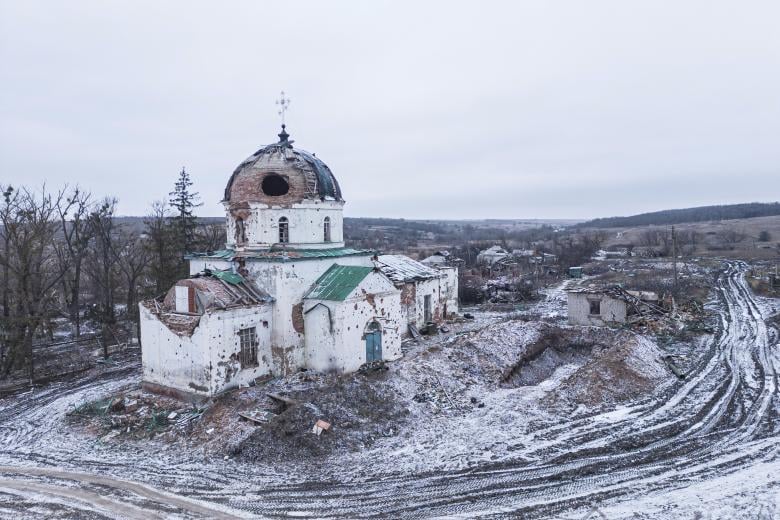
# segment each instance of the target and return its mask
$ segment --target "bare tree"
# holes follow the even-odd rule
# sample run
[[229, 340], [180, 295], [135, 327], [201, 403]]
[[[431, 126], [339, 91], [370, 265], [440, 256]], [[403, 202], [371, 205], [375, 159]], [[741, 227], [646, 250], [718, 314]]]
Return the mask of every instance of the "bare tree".
[[35, 337], [51, 314], [57, 297], [56, 289], [65, 273], [58, 258], [54, 244], [57, 231], [58, 214], [57, 209], [63, 196], [62, 192], [52, 195], [44, 186], [38, 193], [23, 189], [13, 192], [7, 190], [4, 199], [4, 209], [1, 213], [4, 250], [0, 256], [0, 264], [7, 275], [5, 280], [7, 297], [4, 302], [8, 315], [3, 317], [6, 343], [2, 365], [3, 374], [7, 374], [12, 369], [23, 367], [26, 359], [28, 365], [30, 382], [34, 380], [33, 342]]
[[118, 284], [119, 274], [114, 255], [116, 235], [113, 216], [117, 200], [115, 198], [105, 198], [99, 206], [89, 213], [89, 223], [92, 235], [94, 236], [93, 243], [87, 258], [86, 266], [92, 286], [97, 310], [97, 317], [100, 322], [104, 353], [104, 357], [108, 357], [107, 343], [114, 335], [114, 328], [116, 324], [115, 295]]
[[[9, 306], [10, 283], [9, 270], [9, 266], [6, 262], [3, 266], [3, 283], [2, 287], [3, 293], [2, 297], [3, 311], [3, 317], [7, 319], [10, 311]], [[3, 203], [2, 214], [0, 214], [0, 219], [4, 226], [6, 222], [10, 222], [12, 210], [11, 202], [14, 191], [13, 186], [7, 186], [3, 193]], [[3, 232], [3, 253], [6, 254], [9, 250], [9, 243], [10, 239], [8, 233]]]
[[112, 253], [123, 276], [126, 288], [126, 299], [127, 317], [134, 322], [140, 340], [140, 324], [138, 307], [139, 283], [149, 264], [150, 253], [143, 239], [136, 233], [120, 227], [116, 238], [111, 245]]
[[746, 238], [746, 234], [744, 232], [731, 228], [727, 228], [718, 232], [717, 236], [723, 244], [734, 245], [742, 241]]
[[207, 224], [198, 228], [196, 236], [196, 242], [200, 248], [205, 251], [214, 251], [224, 248], [226, 239], [225, 232], [225, 226], [221, 224]]
[[639, 242], [641, 246], [651, 247], [658, 246], [661, 240], [661, 234], [658, 230], [654, 229], [648, 229], [639, 234]]
[[82, 273], [85, 259], [87, 255], [93, 235], [93, 229], [89, 222], [89, 215], [94, 210], [90, 194], [75, 188], [57, 207], [61, 226], [62, 240], [59, 249], [60, 267], [65, 273], [62, 279], [63, 295], [73, 335], [78, 338], [81, 332], [80, 298]]
[[157, 201], [152, 204], [152, 211], [145, 221], [146, 244], [148, 249], [149, 274], [154, 286], [155, 296], [166, 292], [184, 270], [184, 264], [179, 255], [178, 242], [175, 237], [175, 228], [173, 224], [165, 202]]

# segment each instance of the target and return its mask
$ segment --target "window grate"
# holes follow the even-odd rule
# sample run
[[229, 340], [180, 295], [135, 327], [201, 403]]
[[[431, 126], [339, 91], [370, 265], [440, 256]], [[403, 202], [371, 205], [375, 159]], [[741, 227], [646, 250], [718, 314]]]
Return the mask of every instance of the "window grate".
[[258, 367], [257, 346], [257, 342], [256, 327], [240, 329], [238, 334], [240, 343], [240, 362], [242, 368]]

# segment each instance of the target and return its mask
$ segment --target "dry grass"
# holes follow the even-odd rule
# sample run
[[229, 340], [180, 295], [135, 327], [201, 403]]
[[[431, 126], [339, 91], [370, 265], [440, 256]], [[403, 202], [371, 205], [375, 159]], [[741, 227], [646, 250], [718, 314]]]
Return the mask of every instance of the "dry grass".
[[[778, 258], [780, 251], [780, 216], [745, 219], [676, 224], [674, 229], [682, 235], [695, 231], [701, 239], [695, 248], [683, 248], [688, 255], [737, 258], [750, 260], [759, 259], [769, 260]], [[671, 226], [642, 226], [626, 228], [612, 228], [603, 230], [607, 235], [604, 247], [632, 244], [642, 246], [642, 235], [649, 230], [657, 230], [663, 233], [669, 233]], [[722, 238], [732, 232], [736, 232], [740, 239], [733, 243]], [[767, 242], [759, 242], [759, 236], [762, 231], [769, 232], [771, 239]]]

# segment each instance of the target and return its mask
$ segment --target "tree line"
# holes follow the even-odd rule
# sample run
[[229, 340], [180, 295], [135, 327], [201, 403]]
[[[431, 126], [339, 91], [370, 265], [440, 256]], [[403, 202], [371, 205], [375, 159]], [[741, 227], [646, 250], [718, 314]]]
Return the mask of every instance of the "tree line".
[[629, 227], [653, 225], [668, 225], [695, 222], [729, 220], [780, 215], [780, 203], [752, 203], [728, 205], [718, 205], [693, 208], [667, 210], [641, 214], [625, 217], [618, 217], [600, 218], [579, 224], [574, 227], [583, 228], [600, 228]]
[[138, 301], [163, 294], [177, 280], [188, 275], [184, 254], [191, 251], [220, 249], [224, 244], [224, 226], [199, 223], [193, 211], [201, 204], [188, 173], [183, 168], [167, 201], [154, 202], [141, 227], [123, 223], [115, 216], [118, 200], [115, 196], [98, 197], [77, 187], [66, 187], [53, 191], [44, 186], [38, 190], [23, 186], [0, 185], [2, 196], [0, 203], [0, 267], [2, 296], [0, 322], [0, 373], [5, 376], [14, 371], [28, 369], [30, 380], [34, 378], [33, 348], [35, 344], [53, 339], [58, 324], [69, 323], [68, 336], [77, 340], [87, 329], [99, 335], [107, 357], [107, 347], [120, 331], [136, 335], [139, 325]]

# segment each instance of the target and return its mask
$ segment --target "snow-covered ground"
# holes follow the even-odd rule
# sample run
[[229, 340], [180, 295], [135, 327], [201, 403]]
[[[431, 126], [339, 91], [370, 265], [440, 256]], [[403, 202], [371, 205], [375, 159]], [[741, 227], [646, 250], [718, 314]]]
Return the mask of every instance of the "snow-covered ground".
[[[710, 341], [702, 344], [685, 381], [661, 377], [655, 345], [642, 339], [628, 343], [625, 365], [583, 365], [577, 360], [559, 365], [537, 386], [509, 386], [499, 383], [520, 351], [535, 343], [550, 324], [501, 320], [501, 316], [479, 317], [470, 329], [437, 338], [437, 344], [411, 348], [390, 381], [400, 395], [410, 397], [429, 385], [432, 399], [408, 404], [413, 421], [401, 434], [384, 437], [367, 448], [301, 464], [248, 463], [210, 451], [208, 445], [190, 447], [153, 440], [148, 442], [107, 442], [66, 424], [65, 413], [76, 405], [136, 385], [140, 374], [137, 361], [0, 400], [0, 517], [35, 518], [363, 517], [460, 517], [585, 518], [724, 518], [776, 518], [780, 507], [780, 391], [777, 386], [780, 355], [777, 332], [763, 320], [778, 307], [775, 301], [754, 298], [744, 282], [745, 265], [732, 263], [718, 280], [720, 328]], [[618, 388], [623, 378], [646, 372], [659, 382], [653, 391], [619, 404], [587, 405], [572, 402], [542, 407], [552, 396], [573, 395], [578, 376], [588, 367], [603, 376], [598, 385]], [[561, 285], [531, 312], [562, 322], [566, 299]]]

